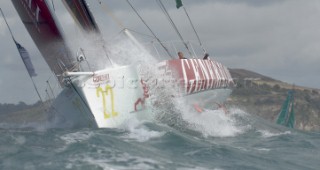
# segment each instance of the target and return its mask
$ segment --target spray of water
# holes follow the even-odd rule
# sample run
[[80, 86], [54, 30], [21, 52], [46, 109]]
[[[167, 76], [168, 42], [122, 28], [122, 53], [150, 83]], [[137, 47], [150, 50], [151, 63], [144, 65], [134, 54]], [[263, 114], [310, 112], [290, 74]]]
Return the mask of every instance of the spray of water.
[[151, 139], [158, 138], [159, 138], [165, 134], [165, 132], [151, 130], [147, 127], [144, 125], [144, 121], [141, 121], [137, 119], [133, 118], [134, 119], [131, 119], [122, 124], [123, 125], [119, 128], [125, 129], [125, 130], [130, 133], [127, 133], [122, 137], [126, 140], [134, 140], [140, 142], [145, 142]]
[[247, 114], [239, 109], [229, 108], [227, 113], [222, 109], [212, 110], [204, 109], [204, 111], [200, 113], [192, 106], [187, 106], [183, 100], [179, 99], [179, 101], [175, 101], [175, 105], [180, 112], [182, 118], [187, 124], [187, 128], [196, 131], [200, 132], [204, 137], [231, 137], [236, 136], [245, 132], [252, 127], [243, 121], [239, 119], [239, 117], [243, 118], [247, 116]]
[[268, 130], [258, 130], [258, 134], [259, 132], [263, 138], [276, 137], [274, 136], [288, 135], [292, 133], [290, 131], [278, 132], [271, 132]]
[[[204, 137], [213, 136], [223, 137], [228, 136], [234, 136], [243, 133], [247, 127], [239, 124], [238, 123], [235, 115], [240, 115], [244, 113], [237, 110], [230, 110], [230, 114], [226, 115], [223, 110], [206, 110], [199, 114], [193, 107], [187, 104], [182, 97], [177, 98], [177, 89], [170, 84], [163, 83], [159, 82], [161, 76], [159, 74], [154, 68], [156, 67], [157, 59], [150, 54], [147, 50], [142, 48], [134, 42], [127, 38], [118, 39], [113, 41], [113, 44], [105, 44], [98, 39], [95, 35], [86, 35], [90, 37], [90, 41], [82, 39], [74, 42], [73, 46], [82, 47], [87, 57], [88, 62], [98, 69], [111, 67], [108, 64], [106, 57], [110, 57], [116, 65], [127, 65], [132, 64], [139, 65], [137, 69], [142, 78], [149, 87], [150, 96], [146, 102], [146, 107], [149, 108], [148, 113], [154, 115], [153, 121], [157, 123], [165, 124], [180, 130], [190, 130], [200, 132]], [[133, 118], [124, 123], [122, 127], [121, 127], [129, 132], [125, 138], [132, 139], [143, 142], [153, 138], [160, 137], [165, 133], [151, 130], [144, 126], [144, 121]], [[36, 128], [43, 127], [51, 127], [55, 128], [57, 124], [61, 125], [60, 119], [58, 123], [55, 118], [54, 121], [39, 124], [28, 124], [27, 127], [31, 126]], [[159, 83], [156, 85], [154, 84], [155, 80]], [[67, 120], [65, 125], [72, 120]], [[102, 46], [106, 47], [105, 49], [101, 48]]]
[[117, 65], [128, 65], [132, 64], [141, 63], [148, 65], [154, 65], [157, 61], [157, 59], [153, 56], [152, 56], [150, 52], [140, 44], [135, 44], [137, 43], [125, 37], [122, 36], [118, 38], [113, 40], [112, 44], [107, 44], [105, 45], [107, 48], [111, 58]]
[[[84, 56], [87, 62], [82, 62], [81, 66], [84, 70], [85, 71], [92, 71], [107, 68], [111, 66], [111, 64], [109, 61], [106, 48], [105, 43], [101, 36], [94, 33], [89, 33], [87, 34], [79, 34], [76, 36], [72, 38], [72, 42], [70, 43], [69, 44], [70, 48], [73, 52], [72, 57], [77, 57], [81, 54]], [[88, 62], [90, 66], [88, 68]]]
[[[137, 44], [133, 41], [124, 36], [120, 36], [119, 38], [113, 40], [113, 44], [106, 44], [108, 51], [108, 53], [112, 60], [115, 65], [129, 65], [133, 64], [136, 66], [141, 79], [149, 86], [151, 86], [150, 83], [158, 77], [155, 77], [156, 73], [154, 68], [158, 60], [148, 52], [141, 44]], [[142, 120], [136, 117], [131, 117], [130, 120], [125, 121], [119, 128], [125, 129], [128, 133], [124, 137], [124, 139], [135, 140], [140, 142], [144, 142], [149, 140], [155, 138], [161, 137], [166, 132], [160, 132], [148, 129], [144, 124], [146, 120]], [[147, 108], [152, 105], [148, 99], [146, 102]], [[152, 112], [147, 115], [153, 115]]]
[[[148, 109], [154, 116], [154, 121], [162, 123], [181, 130], [185, 130], [187, 129], [200, 132], [204, 136], [220, 136], [218, 137], [233, 136], [243, 133], [247, 127], [242, 125], [237, 124], [236, 118], [232, 115], [238, 115], [244, 113], [237, 110], [232, 110], [230, 114], [226, 115], [223, 110], [207, 110], [202, 113], [198, 113], [193, 107], [187, 104], [181, 96], [177, 98], [172, 96], [179, 96], [177, 87], [172, 85], [173, 84], [163, 82], [163, 75], [154, 69], [157, 60], [145, 50], [138, 48], [132, 41], [126, 40], [121, 40], [112, 47], [112, 56], [118, 56], [116, 62], [121, 64], [140, 63], [139, 73], [149, 88], [149, 97], [146, 104]], [[130, 120], [131, 124], [127, 124], [126, 128], [132, 132], [131, 136], [135, 136], [139, 138], [140, 141], [149, 138], [144, 135], [148, 133], [144, 127], [142, 129], [139, 123], [132, 123], [135, 122]], [[154, 132], [148, 132], [152, 136]], [[133, 57], [127, 57], [129, 56], [135, 56]], [[160, 134], [155, 134], [156, 136]]]

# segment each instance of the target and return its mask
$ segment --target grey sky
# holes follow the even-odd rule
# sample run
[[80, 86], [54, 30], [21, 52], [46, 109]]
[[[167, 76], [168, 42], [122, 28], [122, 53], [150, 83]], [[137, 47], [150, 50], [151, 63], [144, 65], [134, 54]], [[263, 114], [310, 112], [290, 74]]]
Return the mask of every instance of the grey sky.
[[[320, 21], [320, 0], [314, 0], [236, 0], [182, 0], [189, 13], [202, 41], [212, 57], [229, 67], [249, 69], [286, 82], [320, 89]], [[2, 61], [0, 63], [0, 103], [9, 103], [21, 101], [28, 103], [35, 103], [37, 97], [23, 64], [1, 16], [0, 21], [0, 48]], [[44, 91], [46, 85], [45, 81], [50, 77], [48, 69], [36, 47], [24, 27], [10, 0], [1, 0], [0, 5], [6, 16], [16, 39], [29, 51], [39, 76], [35, 78], [40, 91]], [[161, 40], [179, 40], [154, 0], [130, 0]], [[150, 34], [128, 5], [125, 0], [103, 0], [126, 27], [145, 33]], [[107, 41], [121, 30], [105, 12], [96, 0], [87, 0]], [[163, 0], [170, 13], [185, 39], [192, 40], [196, 39], [182, 9], [176, 10], [174, 0]], [[56, 13], [72, 47], [77, 43], [77, 32], [72, 20], [59, 0], [55, 1]]]

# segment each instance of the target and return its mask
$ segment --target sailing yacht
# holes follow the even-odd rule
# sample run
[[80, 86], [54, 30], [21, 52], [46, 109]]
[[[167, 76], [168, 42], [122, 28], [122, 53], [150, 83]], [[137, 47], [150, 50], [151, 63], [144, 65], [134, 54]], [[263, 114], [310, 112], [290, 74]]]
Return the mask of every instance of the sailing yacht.
[[[120, 126], [133, 117], [138, 117], [142, 119], [147, 119], [150, 115], [147, 111], [145, 103], [149, 100], [151, 94], [150, 89], [154, 88], [149, 84], [150, 77], [146, 78], [144, 73], [141, 72], [144, 68], [136, 63], [124, 65], [118, 65], [109, 55], [101, 62], [108, 62], [113, 66], [103, 69], [92, 69], [87, 59], [93, 56], [86, 56], [81, 51], [74, 57], [71, 51], [68, 47], [61, 28], [50, 4], [45, 0], [11, 0], [25, 26], [51, 70], [55, 75], [62, 89], [59, 95], [55, 97], [50, 110], [56, 114], [59, 114], [60, 121], [64, 124], [69, 123], [73, 126], [81, 126], [85, 125], [93, 127], [104, 128], [112, 128]], [[170, 97], [179, 97], [187, 101], [186, 104], [200, 103], [200, 107], [211, 107], [215, 103], [224, 101], [230, 95], [233, 84], [232, 78], [227, 67], [214, 60], [207, 60], [195, 58], [189, 59], [174, 59], [162, 60], [152, 67], [156, 73], [156, 79], [169, 80], [172, 86], [166, 86], [171, 88], [172, 93]], [[62, 0], [64, 4], [76, 22], [84, 31], [93, 32], [98, 35], [101, 34], [98, 26], [85, 0]], [[124, 34], [139, 48], [143, 48], [141, 44], [135, 38], [128, 29], [124, 29]], [[86, 62], [89, 67], [80, 67]], [[103, 45], [101, 48], [107, 53], [106, 49]], [[131, 58], [136, 56], [127, 56]]]
[[281, 110], [278, 115], [278, 117], [276, 121], [277, 124], [285, 126], [290, 128], [294, 128], [295, 121], [294, 106], [294, 92], [293, 90], [289, 90], [287, 96], [287, 97], [283, 104], [281, 108]]

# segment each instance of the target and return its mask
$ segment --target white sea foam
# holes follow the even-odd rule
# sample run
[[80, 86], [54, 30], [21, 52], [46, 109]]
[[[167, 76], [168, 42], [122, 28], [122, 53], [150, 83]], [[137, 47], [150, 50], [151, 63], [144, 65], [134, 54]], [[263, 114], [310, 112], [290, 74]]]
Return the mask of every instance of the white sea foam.
[[124, 137], [126, 139], [131, 139], [135, 140], [139, 142], [145, 142], [151, 139], [155, 138], [159, 138], [165, 134], [165, 132], [161, 132], [155, 131], [149, 129], [145, 126], [143, 125], [143, 121], [140, 121], [135, 118], [133, 118], [124, 123], [121, 127], [122, 128], [128, 131], [128, 135], [127, 133]]
[[278, 136], [291, 134], [291, 132], [289, 131], [281, 132], [275, 133], [277, 132], [272, 132], [265, 130], [258, 130], [258, 131], [262, 136], [262, 137], [266, 138]]
[[123, 38], [116, 41], [115, 40], [113, 44], [108, 44], [108, 49], [110, 53], [110, 57], [114, 60], [114, 62], [120, 65], [128, 65], [134, 63], [141, 62], [150, 64], [154, 64], [157, 62], [156, 58], [149, 53], [141, 44], [135, 44], [134, 42], [127, 38]]
[[[183, 167], [181, 168], [177, 168], [177, 170], [195, 170], [193, 169], [202, 170], [210, 170], [207, 168], [196, 166], [194, 167], [190, 168]], [[216, 168], [213, 170], [223, 170], [221, 169], [216, 169]]]
[[178, 98], [173, 100], [174, 106], [179, 112], [181, 115], [181, 121], [185, 121], [189, 129], [197, 131], [201, 133], [205, 138], [210, 136], [215, 137], [230, 137], [238, 135], [243, 133], [252, 127], [246, 123], [239, 122], [238, 117], [246, 117], [247, 113], [239, 109], [235, 108], [228, 109], [229, 114], [222, 110], [210, 110], [204, 109], [204, 111], [200, 113], [195, 110], [193, 106], [188, 105], [182, 98]]
[[268, 152], [272, 149], [262, 148], [255, 148], [256, 150], [264, 152]]
[[60, 137], [66, 144], [67, 145], [74, 144], [72, 143], [80, 142], [86, 140], [87, 140], [93, 136], [94, 134], [93, 132], [81, 131], [79, 132], [71, 133], [60, 136]]
[[152, 111], [155, 112], [157, 120], [170, 126], [176, 127], [179, 129], [186, 129], [194, 130], [199, 132], [205, 137], [213, 136], [214, 137], [226, 137], [235, 136], [243, 133], [248, 129], [252, 127], [245, 123], [238, 122], [238, 117], [246, 117], [248, 114], [241, 110], [236, 108], [229, 109], [229, 113], [227, 114], [222, 110], [206, 110], [202, 113], [198, 113], [193, 107], [185, 102], [183, 98], [173, 98], [176, 92], [172, 86], [168, 87], [165, 83], [163, 88], [159, 88], [151, 89], [151, 100], [156, 101], [152, 107]]
[[[79, 161], [81, 165], [86, 164], [93, 165], [101, 168], [105, 170], [118, 169], [128, 169], [129, 166], [131, 170], [132, 169], [154, 169], [153, 165], [157, 165], [158, 168], [163, 169], [165, 168], [161, 166], [161, 163], [155, 160], [147, 158], [143, 158], [138, 156], [134, 156], [127, 153], [121, 153], [115, 152], [107, 156], [105, 155], [90, 155], [92, 156], [85, 154], [77, 155], [77, 156], [69, 160], [72, 164], [67, 164], [66, 168], [71, 169], [78, 169], [76, 168], [79, 163]], [[111, 152], [107, 149], [106, 150], [107, 152]]]
[[23, 136], [19, 135], [14, 137], [15, 143], [21, 145], [25, 144], [26, 140], [27, 139]]
[[231, 115], [236, 113], [232, 112], [230, 114], [226, 114], [223, 110], [205, 110], [204, 112], [200, 113], [199, 113], [195, 111], [193, 112], [189, 110], [190, 111], [186, 111], [182, 112], [183, 118], [185, 120], [191, 124], [195, 129], [195, 130], [199, 131], [206, 137], [210, 136], [219, 137], [224, 137], [235, 136], [244, 132], [246, 128], [246, 127], [237, 126], [236, 121]]

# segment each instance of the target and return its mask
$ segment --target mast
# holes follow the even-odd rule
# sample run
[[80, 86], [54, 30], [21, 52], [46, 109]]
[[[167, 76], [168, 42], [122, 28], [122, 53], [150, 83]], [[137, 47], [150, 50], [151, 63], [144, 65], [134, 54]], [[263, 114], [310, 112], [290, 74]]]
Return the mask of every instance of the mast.
[[160, 44], [166, 52], [171, 58], [175, 58], [173, 56], [169, 51], [160, 40], [155, 34], [152, 30], [143, 19], [136, 9], [134, 7], [130, 2], [131, 1], [127, 0], [127, 2], [136, 14], [147, 28], [152, 34]]
[[203, 46], [202, 41], [201, 41], [199, 36], [194, 26], [194, 24], [193, 24], [191, 19], [186, 9], [182, 3], [182, 0], [176, 0], [176, 6], [178, 10], [181, 6], [183, 8], [186, 15], [189, 21], [190, 25], [191, 25], [194, 32], [199, 42], [199, 44], [202, 49], [205, 54], [206, 52], [206, 51], [204, 47]]
[[183, 43], [185, 47], [188, 51], [189, 55], [192, 56], [192, 54], [186, 42], [183, 38], [183, 37], [175, 24], [172, 19], [167, 10], [163, 4], [161, 0], [156, 0], [162, 11], [165, 15], [170, 23], [172, 27], [175, 31], [179, 37], [180, 39]]
[[204, 47], [203, 46], [203, 45], [197, 32], [189, 16], [185, 7], [183, 6], [182, 6], [184, 10], [185, 14], [186, 14], [191, 26], [192, 26], [194, 32], [199, 42], [199, 44], [202, 49], [205, 55], [206, 52], [207, 53]]

